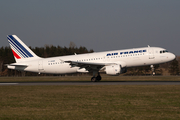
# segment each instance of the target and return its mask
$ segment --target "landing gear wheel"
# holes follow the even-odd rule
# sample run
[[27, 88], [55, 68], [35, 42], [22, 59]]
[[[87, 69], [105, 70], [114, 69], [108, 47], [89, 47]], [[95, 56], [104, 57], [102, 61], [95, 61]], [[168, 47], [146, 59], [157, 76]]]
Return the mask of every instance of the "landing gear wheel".
[[[93, 71], [93, 77], [91, 79], [92, 82], [97, 82], [100, 81], [103, 78], [100, 76], [100, 73], [98, 72], [98, 75], [96, 76], [97, 73], [97, 71]], [[95, 76], [96, 76], [96, 77]]]
[[96, 77], [92, 77], [91, 80], [92, 82], [96, 82]]
[[99, 74], [96, 78], [97, 81], [100, 81], [101, 80], [101, 76]]

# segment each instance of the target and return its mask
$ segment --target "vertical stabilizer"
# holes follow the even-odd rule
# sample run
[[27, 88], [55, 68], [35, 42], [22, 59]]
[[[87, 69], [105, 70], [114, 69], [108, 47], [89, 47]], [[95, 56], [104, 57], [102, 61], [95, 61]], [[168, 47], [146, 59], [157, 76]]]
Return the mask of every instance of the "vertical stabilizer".
[[18, 62], [30, 60], [36, 59], [39, 58], [30, 48], [29, 50], [29, 46], [28, 48], [16, 35], [7, 35], [8, 41], [12, 50], [14, 57], [17, 63]]

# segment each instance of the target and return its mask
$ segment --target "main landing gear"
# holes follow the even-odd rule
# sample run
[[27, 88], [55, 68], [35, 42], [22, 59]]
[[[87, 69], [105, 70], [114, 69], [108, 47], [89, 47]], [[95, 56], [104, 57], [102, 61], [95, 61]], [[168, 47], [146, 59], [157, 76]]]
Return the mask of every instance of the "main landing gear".
[[93, 72], [93, 77], [91, 79], [92, 82], [96, 82], [101, 80], [101, 77], [99, 71], [97, 77], [95, 77], [96, 73], [97, 72]]

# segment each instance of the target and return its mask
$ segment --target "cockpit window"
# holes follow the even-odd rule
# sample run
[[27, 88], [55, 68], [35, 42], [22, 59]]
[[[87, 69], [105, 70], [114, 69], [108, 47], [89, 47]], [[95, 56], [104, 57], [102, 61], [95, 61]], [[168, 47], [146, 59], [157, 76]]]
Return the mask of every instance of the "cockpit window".
[[169, 51], [165, 50], [161, 50], [160, 53], [162, 54], [163, 53], [167, 53]]

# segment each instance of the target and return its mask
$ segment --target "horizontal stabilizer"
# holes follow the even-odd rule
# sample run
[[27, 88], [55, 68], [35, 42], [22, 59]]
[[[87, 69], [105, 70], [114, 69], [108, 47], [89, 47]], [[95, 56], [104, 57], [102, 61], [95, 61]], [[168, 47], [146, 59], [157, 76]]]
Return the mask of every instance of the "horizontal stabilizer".
[[10, 66], [15, 66], [24, 67], [28, 67], [28, 64], [20, 63], [14, 63], [7, 65]]

